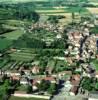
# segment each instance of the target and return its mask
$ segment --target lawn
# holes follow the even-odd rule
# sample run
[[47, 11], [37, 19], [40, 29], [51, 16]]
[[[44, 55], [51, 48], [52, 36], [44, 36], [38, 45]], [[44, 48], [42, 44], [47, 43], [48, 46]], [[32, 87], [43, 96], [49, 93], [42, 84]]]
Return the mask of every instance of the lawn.
[[8, 39], [4, 38], [0, 38], [0, 50], [3, 50], [8, 48], [12, 45], [12, 41]]
[[16, 97], [13, 96], [9, 99], [12, 100], [48, 100], [46, 99], [42, 99], [38, 98], [40, 99], [36, 98], [28, 98]]
[[15, 31], [9, 32], [2, 35], [3, 36], [7, 38], [7, 39], [16, 40], [22, 35], [25, 33], [21, 30], [17, 30]]

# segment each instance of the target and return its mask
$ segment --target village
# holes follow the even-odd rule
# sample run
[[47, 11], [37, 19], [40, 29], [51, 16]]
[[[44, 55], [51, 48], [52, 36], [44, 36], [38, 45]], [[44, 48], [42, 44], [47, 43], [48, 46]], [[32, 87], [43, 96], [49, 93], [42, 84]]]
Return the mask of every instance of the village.
[[76, 2], [77, 1], [71, 0], [72, 1], [67, 0], [68, 4], [62, 0], [60, 1], [35, 1], [34, 2], [18, 3], [14, 4], [14, 1], [11, 5], [9, 1], [8, 4], [0, 4], [0, 9], [1, 13], [0, 20], [0, 100], [59, 100], [98, 100], [98, 25], [97, 2], [93, 3], [89, 0], [81, 2], [80, 1]]
[[[96, 43], [97, 35], [92, 34], [92, 32], [90, 35], [89, 29], [95, 26], [93, 25], [95, 24], [89, 24], [91, 23], [85, 21], [84, 23], [81, 23], [81, 29], [77, 27], [74, 28], [67, 31], [69, 32], [67, 34], [68, 38], [67, 43], [69, 44], [68, 49], [64, 50], [64, 56], [53, 57], [55, 58], [53, 59], [58, 59], [58, 60], [63, 62], [66, 61], [66, 66], [70, 67], [68, 68], [62, 68], [64, 69], [58, 71], [54, 71], [52, 64], [49, 64], [52, 66], [47, 65], [44, 69], [44, 73], [43, 70], [41, 74], [41, 68], [37, 61], [36, 63], [33, 60], [31, 66], [29, 62], [29, 64], [24, 63], [23, 65], [21, 62], [17, 65], [15, 62], [13, 65], [8, 65], [13, 67], [10, 69], [12, 70], [5, 70], [1, 69], [0, 74], [0, 81], [1, 85], [4, 84], [6, 84], [6, 82], [9, 81], [7, 84], [11, 85], [11, 86], [8, 90], [11, 95], [18, 97], [24, 97], [28, 98], [32, 97], [44, 99], [61, 100], [59, 99], [65, 100], [66, 97], [67, 99], [68, 100], [69, 100], [71, 99], [69, 97], [70, 97], [74, 98], [72, 99], [71, 100], [75, 100], [75, 99], [80, 100], [86, 99], [91, 100], [96, 97], [93, 95], [97, 95], [96, 89], [97, 91], [98, 87], [98, 78], [98, 73], [94, 64], [94, 60], [98, 59], [97, 52], [97, 47]], [[22, 50], [12, 48], [6, 52], [9, 52], [7, 53], [14, 52], [21, 52]], [[63, 27], [58, 29], [59, 33], [61, 32], [62, 34], [64, 28]], [[50, 26], [50, 29], [46, 28], [46, 30], [47, 29], [51, 31], [56, 32], [56, 29], [53, 30]], [[57, 37], [58, 39], [62, 38], [62, 35], [58, 34]], [[95, 88], [95, 90], [94, 92], [90, 92], [91, 91]], [[63, 67], [63, 64], [59, 65], [59, 66]], [[87, 81], [92, 83], [86, 83], [86, 79]], [[37, 28], [41, 26], [39, 24], [39, 26], [37, 25]], [[45, 28], [44, 26], [41, 25], [42, 28]], [[35, 26], [33, 26], [33, 29], [36, 28]], [[28, 31], [31, 30], [30, 28]], [[3, 56], [2, 54], [1, 57]]]

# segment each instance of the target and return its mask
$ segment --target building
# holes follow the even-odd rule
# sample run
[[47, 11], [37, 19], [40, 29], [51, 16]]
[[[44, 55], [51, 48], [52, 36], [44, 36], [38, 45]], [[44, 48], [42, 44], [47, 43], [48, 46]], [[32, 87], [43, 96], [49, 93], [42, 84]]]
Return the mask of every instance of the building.
[[70, 90], [70, 95], [76, 95], [78, 92], [78, 90], [80, 82], [80, 75], [72, 75], [71, 80], [70, 78], [71, 85], [72, 83], [72, 88]]
[[34, 74], [38, 74], [40, 72], [40, 68], [38, 66], [34, 66], [32, 69], [32, 73]]

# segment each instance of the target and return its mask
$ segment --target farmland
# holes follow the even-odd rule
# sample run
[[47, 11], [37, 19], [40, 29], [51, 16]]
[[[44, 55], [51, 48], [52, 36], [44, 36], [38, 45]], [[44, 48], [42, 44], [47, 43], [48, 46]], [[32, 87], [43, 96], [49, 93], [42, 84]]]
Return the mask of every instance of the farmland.
[[3, 50], [8, 48], [12, 45], [12, 41], [4, 38], [2, 38], [4, 39], [0, 38], [0, 50]]
[[16, 40], [25, 33], [21, 30], [14, 30], [16, 31], [9, 32], [2, 35], [2, 36], [6, 37], [6, 39], [12, 40]]
[[10, 54], [12, 60], [27, 61], [30, 61], [34, 58], [35, 54], [29, 53], [15, 52], [17, 53], [14, 53]]

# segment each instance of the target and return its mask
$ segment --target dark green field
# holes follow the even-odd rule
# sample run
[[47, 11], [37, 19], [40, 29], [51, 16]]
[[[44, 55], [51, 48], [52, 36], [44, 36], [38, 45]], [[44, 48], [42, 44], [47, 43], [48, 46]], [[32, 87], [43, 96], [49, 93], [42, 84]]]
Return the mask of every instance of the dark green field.
[[12, 45], [12, 41], [5, 38], [1, 39], [3, 38], [0, 38], [0, 50], [3, 50], [11, 46]]

